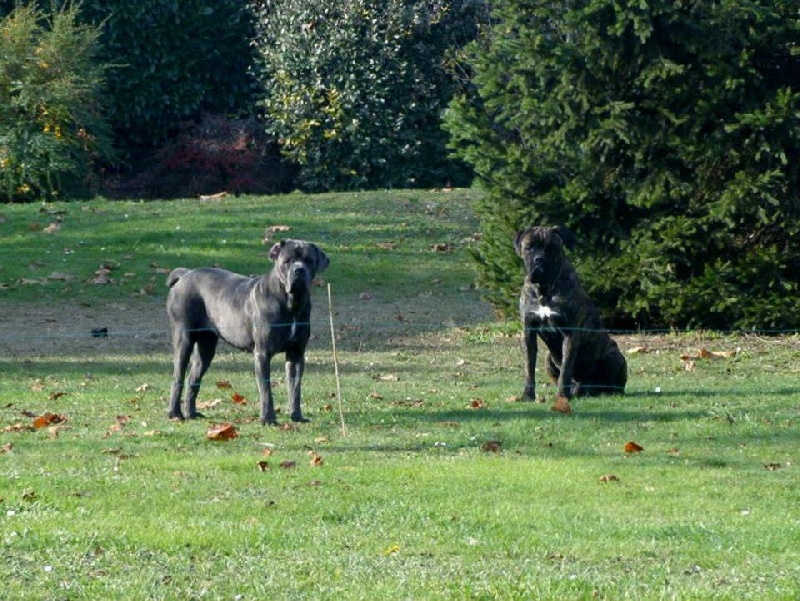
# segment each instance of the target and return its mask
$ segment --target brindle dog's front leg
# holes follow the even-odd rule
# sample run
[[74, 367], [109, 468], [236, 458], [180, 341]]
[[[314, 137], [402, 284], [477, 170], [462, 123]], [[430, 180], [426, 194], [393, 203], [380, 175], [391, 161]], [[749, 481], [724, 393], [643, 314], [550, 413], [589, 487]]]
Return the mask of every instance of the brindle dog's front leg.
[[533, 323], [527, 320], [523, 319], [523, 329], [524, 327], [522, 342], [525, 367], [525, 382], [523, 394], [523, 398], [531, 400], [535, 399], [535, 369], [537, 354], [537, 330]]
[[255, 366], [255, 373], [261, 405], [261, 409], [260, 420], [262, 425], [277, 425], [270, 376], [270, 371], [271, 355], [265, 350], [256, 348], [254, 352]]
[[565, 331], [562, 343], [562, 358], [561, 367], [557, 384], [557, 396], [563, 397], [569, 399], [572, 395], [572, 385], [576, 351], [577, 347], [577, 334]]

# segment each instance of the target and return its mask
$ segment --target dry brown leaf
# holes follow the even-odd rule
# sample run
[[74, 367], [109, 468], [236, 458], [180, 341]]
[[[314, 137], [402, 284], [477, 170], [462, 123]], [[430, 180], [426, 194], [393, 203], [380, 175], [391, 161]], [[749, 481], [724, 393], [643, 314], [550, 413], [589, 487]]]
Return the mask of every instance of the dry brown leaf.
[[42, 230], [42, 232], [48, 234], [52, 234], [58, 232], [61, 228], [60, 224], [56, 222], [52, 222], [46, 227]]
[[9, 452], [13, 450], [13, 444], [11, 443], [5, 443], [0, 448], [0, 452]]
[[63, 415], [57, 414], [50, 412], [46, 412], [34, 419], [33, 426], [36, 430], [42, 428], [55, 424], [62, 423], [66, 421], [66, 417]]
[[209, 409], [215, 407], [224, 401], [218, 398], [219, 399], [214, 399], [210, 401], [205, 402], [201, 402], [197, 404], [197, 409]]
[[284, 460], [280, 462], [279, 466], [282, 468], [287, 469], [291, 469], [296, 467], [296, 462], [291, 460]]
[[615, 482], [619, 481], [619, 479], [616, 475], [608, 474], [607, 474], [600, 477], [599, 481], [604, 483], [611, 482]]
[[221, 380], [216, 382], [216, 387], [220, 390], [224, 390], [231, 389], [232, 387], [231, 383], [227, 380]]
[[565, 414], [572, 414], [572, 409], [568, 399], [562, 396], [558, 396], [555, 401], [554, 405], [551, 407], [551, 411], [557, 412]]
[[61, 397], [66, 395], [68, 393], [62, 392], [54, 392], [50, 393], [49, 398], [51, 400], [56, 400]]
[[488, 441], [484, 443], [480, 446], [480, 450], [487, 452], [499, 453], [502, 445], [501, 441], [491, 440], [493, 441]]
[[382, 242], [380, 243], [376, 243], [376, 247], [386, 250], [392, 250], [396, 249], [397, 245], [396, 243], [388, 242]]
[[240, 405], [244, 405], [247, 404], [246, 399], [247, 398], [237, 392], [233, 392], [231, 399], [233, 403]]
[[260, 471], [265, 472], [269, 470], [269, 465], [267, 461], [262, 460], [262, 461], [257, 462], [257, 465]]
[[321, 456], [315, 452], [311, 453], [310, 463], [311, 467], [319, 467], [323, 465], [324, 464], [323, 460]]
[[781, 463], [777, 463], [773, 462], [772, 463], [768, 463], [764, 465], [764, 468], [770, 471], [776, 471], [782, 468]]
[[645, 449], [638, 444], [632, 441], [629, 442], [624, 445], [624, 453], [637, 453], [641, 452]]
[[468, 406], [468, 408], [473, 409], [482, 409], [486, 408], [486, 404], [483, 400], [478, 398], [473, 398]]
[[628, 354], [644, 354], [649, 352], [649, 350], [644, 346], [638, 346], [630, 348], [627, 351]]
[[208, 431], [206, 435], [208, 439], [216, 441], [226, 441], [238, 437], [238, 432], [235, 426], [230, 423], [223, 423], [212, 426]]

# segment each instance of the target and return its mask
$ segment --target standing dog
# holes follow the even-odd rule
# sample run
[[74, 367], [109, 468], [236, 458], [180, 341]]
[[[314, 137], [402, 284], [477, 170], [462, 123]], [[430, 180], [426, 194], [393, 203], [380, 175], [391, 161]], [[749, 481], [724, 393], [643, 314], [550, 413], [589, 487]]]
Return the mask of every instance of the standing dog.
[[623, 393], [627, 378], [627, 367], [625, 359], [617, 345], [602, 327], [599, 312], [582, 287], [575, 271], [565, 256], [565, 247], [572, 250], [577, 242], [574, 234], [565, 227], [534, 227], [517, 233], [515, 240], [516, 253], [524, 260], [526, 276], [520, 299], [520, 310], [524, 330], [525, 384], [523, 396], [529, 399], [535, 398], [534, 372], [537, 353], [537, 333], [549, 351], [546, 362], [546, 369], [550, 377], [557, 382], [557, 395], [568, 399], [572, 396]]
[[[169, 417], [181, 419], [201, 417], [196, 408], [196, 400], [202, 380], [214, 356], [219, 338], [235, 347], [252, 352], [255, 360], [255, 371], [261, 404], [261, 423], [275, 425], [276, 418], [270, 381], [270, 361], [275, 354], [283, 352], [286, 358], [286, 373], [291, 419], [296, 422], [306, 422], [301, 410], [301, 380], [304, 369], [304, 353], [310, 336], [311, 284], [314, 277], [330, 265], [327, 256], [314, 244], [299, 240], [287, 239], [275, 244], [268, 255], [276, 263], [268, 275], [252, 278], [215, 268], [188, 270], [180, 267], [169, 274], [167, 282], [170, 289], [167, 301], [167, 310], [171, 324], [174, 355], [174, 373], [168, 412]], [[185, 374], [191, 358], [189, 387], [182, 414], [181, 405]]]

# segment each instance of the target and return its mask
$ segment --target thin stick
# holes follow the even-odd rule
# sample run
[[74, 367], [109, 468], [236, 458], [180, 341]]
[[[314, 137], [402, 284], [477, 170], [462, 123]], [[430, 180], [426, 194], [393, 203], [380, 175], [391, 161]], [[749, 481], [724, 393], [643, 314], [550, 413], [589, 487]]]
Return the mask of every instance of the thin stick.
[[330, 282], [327, 286], [331, 337], [337, 393], [338, 408], [340, 416], [342, 433], [343, 437], [347, 437], [347, 431], [344, 418], [342, 398], [337, 356], [336, 341], [334, 326], [332, 306], [332, 296]]

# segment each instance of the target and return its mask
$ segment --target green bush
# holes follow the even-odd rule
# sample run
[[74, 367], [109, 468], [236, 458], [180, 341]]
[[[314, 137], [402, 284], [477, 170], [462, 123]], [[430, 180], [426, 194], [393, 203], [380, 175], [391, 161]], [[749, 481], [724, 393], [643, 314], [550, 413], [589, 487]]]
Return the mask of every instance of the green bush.
[[490, 300], [513, 312], [522, 275], [509, 238], [515, 230], [529, 224], [567, 224], [579, 235], [580, 247], [575, 258], [585, 283], [616, 325], [651, 327], [790, 328], [800, 327], [800, 196], [800, 24], [796, 3], [765, 0], [727, 0], [711, 3], [664, 0], [568, 0], [556, 3], [521, 0], [495, 2], [495, 28], [473, 51], [476, 93], [453, 102], [447, 121], [457, 153], [472, 164], [488, 192], [479, 209], [484, 237], [476, 257]]
[[69, 6], [49, 14], [30, 7], [19, 7], [0, 21], [0, 178], [4, 198], [9, 201], [20, 201], [88, 192], [93, 167], [97, 162], [110, 160], [113, 156], [109, 133], [100, 102], [105, 68], [95, 57], [99, 32], [96, 28], [76, 23], [77, 9]]
[[[129, 156], [159, 147], [176, 132], [183, 121], [197, 120], [204, 114], [244, 114], [250, 110], [253, 100], [254, 81], [248, 72], [254, 57], [250, 46], [253, 36], [252, 20], [243, 0], [84, 0], [78, 5], [78, 21], [101, 28], [99, 56], [115, 68], [108, 70], [106, 94], [109, 120], [114, 130], [116, 145]], [[46, 8], [68, 4], [70, 0], [28, 0], [27, 4]], [[0, 13], [9, 13], [19, 0], [0, 0]]]
[[447, 67], [456, 49], [475, 36], [477, 16], [482, 3], [466, 0], [436, 3], [416, 0], [332, 0], [322, 3], [317, 0], [259, 0], [250, 4], [256, 18], [259, 78], [264, 90], [262, 102], [270, 130], [280, 141], [285, 154], [301, 165], [300, 184], [311, 191], [339, 188], [426, 186], [468, 182], [468, 170], [447, 156], [446, 137], [440, 126], [440, 115], [460, 83], [454, 72]]

